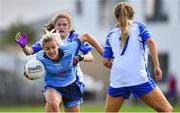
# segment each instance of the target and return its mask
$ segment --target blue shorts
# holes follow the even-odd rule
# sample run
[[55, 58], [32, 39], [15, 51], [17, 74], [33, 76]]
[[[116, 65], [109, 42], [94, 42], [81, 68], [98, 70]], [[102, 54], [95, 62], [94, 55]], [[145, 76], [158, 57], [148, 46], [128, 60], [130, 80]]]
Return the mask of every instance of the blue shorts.
[[136, 97], [134, 98], [138, 98], [141, 97], [145, 95], [154, 89], [156, 86], [155, 82], [151, 80], [151, 81], [138, 85], [126, 87], [117, 88], [113, 88], [110, 86], [109, 85], [108, 94], [111, 96], [116, 97], [118, 96], [122, 96], [126, 99], [128, 99], [131, 93]]
[[45, 86], [45, 91], [50, 88], [52, 88], [56, 90], [62, 97], [63, 103], [65, 108], [67, 108], [75, 106], [81, 104], [83, 101], [82, 97], [83, 97], [84, 88], [84, 84], [80, 83], [82, 82], [76, 81], [71, 84], [67, 86], [63, 87], [56, 87], [48, 85], [49, 86]]

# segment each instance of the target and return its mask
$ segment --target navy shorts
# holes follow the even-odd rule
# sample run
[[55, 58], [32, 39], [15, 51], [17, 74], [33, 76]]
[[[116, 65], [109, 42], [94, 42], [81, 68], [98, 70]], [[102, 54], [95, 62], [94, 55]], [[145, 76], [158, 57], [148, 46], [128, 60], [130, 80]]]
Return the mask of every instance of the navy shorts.
[[56, 87], [48, 85], [49, 86], [45, 86], [45, 91], [50, 88], [52, 88], [56, 90], [61, 96], [62, 94], [62, 98], [65, 109], [66, 108], [72, 107], [80, 104], [83, 102], [83, 97], [82, 99], [84, 90], [84, 84], [78, 81], [76, 81], [71, 84], [67, 86], [63, 87]]
[[119, 96], [123, 96], [125, 98], [123, 99], [128, 99], [131, 93], [136, 97], [134, 98], [138, 98], [141, 97], [145, 95], [154, 89], [156, 86], [155, 82], [152, 80], [151, 81], [138, 85], [126, 87], [116, 88], [112, 88], [114, 87], [109, 86], [108, 93], [109, 95], [115, 97]]

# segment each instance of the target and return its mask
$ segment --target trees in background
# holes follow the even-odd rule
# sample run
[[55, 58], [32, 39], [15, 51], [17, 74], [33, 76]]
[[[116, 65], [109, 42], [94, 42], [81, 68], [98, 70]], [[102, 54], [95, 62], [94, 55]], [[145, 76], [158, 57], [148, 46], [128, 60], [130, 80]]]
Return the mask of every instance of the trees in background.
[[21, 22], [16, 22], [18, 23], [14, 23], [9, 26], [4, 32], [1, 32], [0, 37], [0, 44], [4, 46], [7, 45], [14, 45], [16, 44], [14, 40], [15, 36], [17, 32], [22, 32], [22, 33], [26, 32], [27, 34], [27, 42], [31, 44], [31, 43], [35, 42], [37, 33], [35, 29], [35, 27], [34, 29], [31, 25], [25, 24]]

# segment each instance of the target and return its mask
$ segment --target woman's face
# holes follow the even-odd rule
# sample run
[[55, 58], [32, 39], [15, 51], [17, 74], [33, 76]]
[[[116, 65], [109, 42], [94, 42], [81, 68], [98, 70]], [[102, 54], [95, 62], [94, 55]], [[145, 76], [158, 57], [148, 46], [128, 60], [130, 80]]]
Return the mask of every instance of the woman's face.
[[55, 40], [45, 43], [43, 49], [49, 59], [50, 58], [52, 60], [58, 60], [59, 56], [58, 48], [58, 44], [56, 40]]
[[62, 38], [63, 38], [67, 37], [70, 31], [70, 26], [67, 19], [65, 18], [58, 18], [55, 24], [56, 31], [57, 30], [58, 30]]

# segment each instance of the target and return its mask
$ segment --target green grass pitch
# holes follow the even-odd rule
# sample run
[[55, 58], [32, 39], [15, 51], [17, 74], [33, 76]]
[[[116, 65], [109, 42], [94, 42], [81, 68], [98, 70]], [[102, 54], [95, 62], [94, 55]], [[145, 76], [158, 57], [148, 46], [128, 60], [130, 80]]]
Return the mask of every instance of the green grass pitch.
[[[35, 105], [33, 106], [0, 106], [0, 112], [43, 112], [44, 110], [44, 106], [42, 105]], [[156, 112], [153, 109], [145, 105], [123, 105], [120, 111], [123, 112]], [[81, 112], [102, 112], [104, 111], [104, 107], [103, 104], [82, 104], [81, 107]], [[180, 105], [177, 105], [172, 107], [174, 107], [174, 112], [180, 112]], [[60, 110], [63, 111], [63, 110], [64, 109]]]

